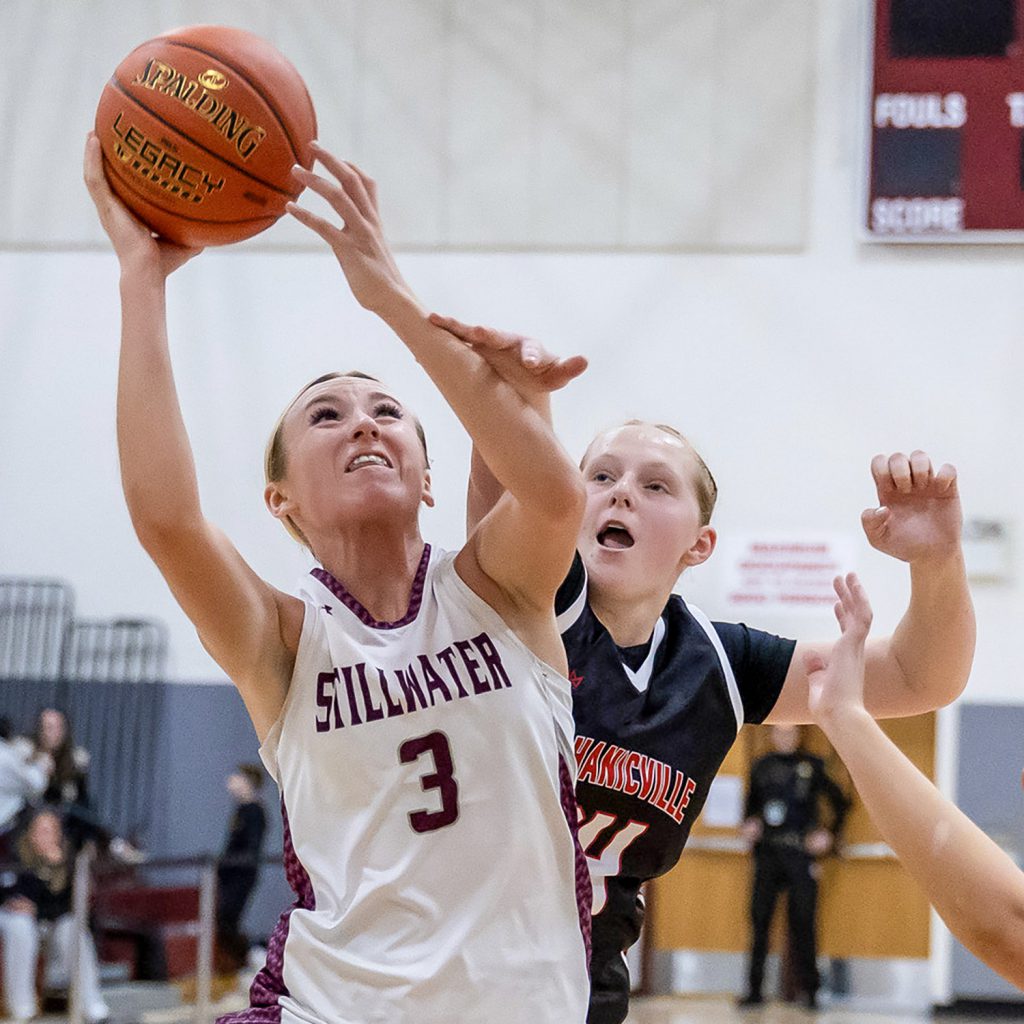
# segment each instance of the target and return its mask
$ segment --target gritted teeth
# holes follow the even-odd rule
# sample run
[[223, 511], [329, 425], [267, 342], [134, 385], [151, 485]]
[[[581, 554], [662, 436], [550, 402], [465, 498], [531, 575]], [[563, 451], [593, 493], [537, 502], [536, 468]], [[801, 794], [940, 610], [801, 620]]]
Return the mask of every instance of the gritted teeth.
[[369, 465], [378, 465], [393, 468], [389, 459], [384, 455], [380, 453], [363, 453], [353, 458], [346, 467], [346, 472], [350, 472], [361, 467]]

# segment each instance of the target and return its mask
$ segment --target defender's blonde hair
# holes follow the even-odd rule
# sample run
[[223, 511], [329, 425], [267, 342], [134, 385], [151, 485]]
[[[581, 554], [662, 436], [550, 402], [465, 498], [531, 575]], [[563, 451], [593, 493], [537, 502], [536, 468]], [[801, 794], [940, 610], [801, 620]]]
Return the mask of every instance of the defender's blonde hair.
[[[683, 442], [692, 454], [696, 462], [695, 485], [702, 526], [709, 525], [717, 501], [718, 489], [715, 480], [703, 458], [685, 435], [672, 426], [639, 419], [632, 419], [622, 422], [618, 427], [633, 426], [645, 426], [660, 430]], [[580, 462], [580, 469], [584, 467], [596, 438], [588, 446]], [[600, 436], [610, 431], [603, 431]], [[608, 430], [620, 429], [613, 427]]]

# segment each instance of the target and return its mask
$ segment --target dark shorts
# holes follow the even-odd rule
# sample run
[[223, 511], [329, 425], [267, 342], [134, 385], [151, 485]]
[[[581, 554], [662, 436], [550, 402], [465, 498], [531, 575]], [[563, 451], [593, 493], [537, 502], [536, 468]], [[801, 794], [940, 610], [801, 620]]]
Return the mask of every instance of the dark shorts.
[[630, 990], [630, 977], [622, 952], [616, 948], [602, 949], [595, 947], [592, 954], [591, 967], [591, 996], [586, 1024], [622, 1024], [628, 1014]]

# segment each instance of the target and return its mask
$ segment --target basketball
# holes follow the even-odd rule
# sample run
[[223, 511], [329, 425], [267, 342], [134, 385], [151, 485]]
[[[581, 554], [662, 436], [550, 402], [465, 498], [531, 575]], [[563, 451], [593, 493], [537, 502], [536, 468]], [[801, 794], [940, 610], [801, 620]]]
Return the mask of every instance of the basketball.
[[108, 180], [118, 197], [157, 234], [178, 244], [194, 247], [229, 244], [252, 236], [271, 226], [302, 190], [289, 171], [296, 162], [310, 169], [313, 159], [310, 147], [317, 131], [315, 111], [304, 82], [295, 67], [268, 42], [242, 29], [213, 25], [197, 25], [174, 30], [141, 44], [121, 62], [102, 92], [95, 120]]

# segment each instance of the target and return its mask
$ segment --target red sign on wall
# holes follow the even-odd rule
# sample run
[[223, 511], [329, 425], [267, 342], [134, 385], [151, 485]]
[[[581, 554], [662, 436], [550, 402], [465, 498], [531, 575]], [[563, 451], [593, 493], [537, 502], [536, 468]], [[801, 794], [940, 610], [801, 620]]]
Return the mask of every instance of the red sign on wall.
[[869, 181], [866, 224], [871, 239], [882, 241], [1024, 241], [1024, 0], [876, 0], [875, 9]]

